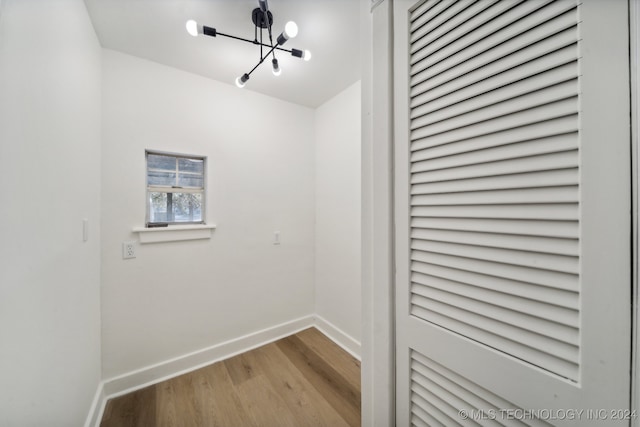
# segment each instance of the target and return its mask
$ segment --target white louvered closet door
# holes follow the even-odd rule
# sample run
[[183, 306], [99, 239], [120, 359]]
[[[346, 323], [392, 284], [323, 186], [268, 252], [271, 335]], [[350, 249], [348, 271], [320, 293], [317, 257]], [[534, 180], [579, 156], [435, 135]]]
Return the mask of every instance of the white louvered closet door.
[[395, 151], [397, 426], [466, 426], [629, 425], [630, 375], [630, 164], [628, 46], [628, 6], [625, 0], [394, 0]]

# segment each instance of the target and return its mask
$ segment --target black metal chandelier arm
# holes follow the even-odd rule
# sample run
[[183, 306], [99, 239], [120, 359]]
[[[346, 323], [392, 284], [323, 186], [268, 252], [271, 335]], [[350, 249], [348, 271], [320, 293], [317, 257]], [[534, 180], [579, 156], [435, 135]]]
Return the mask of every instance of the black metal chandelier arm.
[[[211, 27], [204, 27], [206, 28], [210, 28], [213, 30], [213, 34], [209, 34], [206, 32], [203, 33], [212, 37], [221, 36], [226, 37], [242, 41], [256, 45], [260, 45], [271, 48], [272, 46], [267, 44], [261, 43], [256, 40], [251, 40], [219, 32]], [[284, 51], [292, 54], [292, 50], [280, 47], [280, 45], [276, 45], [274, 48], [277, 50]]]
[[260, 58], [262, 58], [263, 52], [263, 31], [261, 27], [260, 34]]
[[277, 45], [271, 48], [248, 73], [245, 74], [249, 76], [264, 62], [264, 61], [276, 48], [277, 50]]
[[[268, 29], [268, 33], [269, 37], [270, 45], [273, 46], [273, 42], [272, 31], [271, 25], [269, 25]], [[276, 59], [275, 55], [275, 51], [272, 51], [274, 61]], [[276, 46], [277, 48], [277, 43]]]

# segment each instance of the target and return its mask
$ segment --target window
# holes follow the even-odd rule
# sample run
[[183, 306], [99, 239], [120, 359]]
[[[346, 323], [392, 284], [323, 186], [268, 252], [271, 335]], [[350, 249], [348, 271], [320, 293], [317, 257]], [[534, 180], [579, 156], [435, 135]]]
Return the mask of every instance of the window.
[[174, 224], [204, 224], [206, 168], [206, 158], [201, 156], [195, 156], [146, 151], [147, 179], [147, 203], [146, 226], [150, 227]]

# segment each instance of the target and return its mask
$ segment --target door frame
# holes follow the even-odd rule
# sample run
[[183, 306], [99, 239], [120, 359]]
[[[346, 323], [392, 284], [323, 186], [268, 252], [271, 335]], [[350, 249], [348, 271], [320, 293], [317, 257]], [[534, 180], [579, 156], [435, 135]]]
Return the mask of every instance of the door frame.
[[393, 172], [393, 4], [392, 0], [361, 0], [362, 115], [362, 161], [361, 165], [362, 201], [362, 350], [362, 426], [387, 427], [395, 425], [395, 324], [394, 271]]
[[[631, 237], [632, 253], [632, 338], [631, 370], [631, 409], [640, 412], [640, 331], [638, 327], [640, 321], [639, 286], [639, 275], [638, 270], [640, 263], [640, 255], [638, 251], [638, 204], [640, 181], [638, 173], [638, 166], [640, 162], [640, 153], [638, 149], [638, 132], [640, 121], [640, 0], [629, 0], [630, 67], [631, 115], [631, 154], [632, 192], [631, 196], [632, 206], [632, 233]], [[640, 419], [636, 418], [630, 423], [634, 427], [640, 427]]]

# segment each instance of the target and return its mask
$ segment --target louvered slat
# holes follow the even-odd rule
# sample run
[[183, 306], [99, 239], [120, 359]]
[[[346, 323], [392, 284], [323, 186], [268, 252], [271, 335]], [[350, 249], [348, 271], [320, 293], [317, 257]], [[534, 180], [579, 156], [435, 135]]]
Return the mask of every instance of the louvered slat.
[[[414, 261], [411, 266], [417, 282], [423, 284], [427, 283], [419, 275], [429, 276], [455, 283], [464, 284], [470, 287], [483, 289], [503, 294], [505, 298], [513, 295], [523, 299], [568, 309], [573, 312], [577, 312], [579, 305], [578, 292], [551, 288], [547, 286], [534, 283], [519, 281], [512, 278], [494, 276], [476, 271], [463, 270], [460, 266], [446, 260], [440, 262], [445, 265], [430, 264], [419, 261]], [[452, 287], [454, 285], [446, 285]]]
[[435, 6], [441, 1], [439, 0], [427, 0], [423, 2], [411, 13], [410, 19], [411, 17], [411, 22], [414, 22], [421, 17], [429, 10]]
[[[411, 128], [415, 132], [414, 137], [425, 137], [446, 132], [493, 119], [517, 112], [527, 110], [544, 105], [574, 97], [577, 92], [577, 79], [575, 79], [508, 99], [502, 99], [493, 92], [485, 99], [476, 98], [469, 102], [469, 108], [473, 110], [463, 114], [458, 111], [453, 117], [440, 118], [436, 113], [433, 118], [428, 115], [412, 121]], [[486, 106], [473, 106], [474, 102], [482, 103]]]
[[512, 220], [479, 219], [455, 218], [413, 218], [411, 222], [412, 229], [461, 230], [475, 232], [481, 232], [496, 233], [512, 235], [551, 237], [575, 239], [579, 237], [578, 223], [573, 221], [548, 221]]
[[[544, 38], [539, 42], [511, 52], [504, 52], [489, 51], [440, 74], [430, 75], [436, 69], [429, 69], [420, 73], [420, 68], [416, 67], [416, 75], [412, 80], [413, 87], [410, 105], [413, 108], [484, 80], [508, 72], [516, 67], [526, 66], [530, 74], [538, 70], [548, 70], [577, 60], [576, 42], [578, 37], [576, 28], [572, 27], [551, 38]], [[502, 49], [507, 50], [503, 45]]]
[[[525, 67], [518, 67], [463, 88], [421, 105], [413, 110], [411, 118], [416, 119], [432, 112], [430, 119], [434, 122], [462, 114], [487, 105], [493, 102], [498, 102], [573, 79], [578, 78], [575, 64], [570, 63], [551, 68], [545, 67], [542, 74], [536, 73], [529, 64]], [[412, 125], [421, 123], [412, 119]], [[505, 82], [510, 82], [510, 85], [505, 87]]]
[[416, 381], [415, 376], [412, 376], [412, 383], [411, 388], [412, 394], [420, 397], [424, 401], [430, 403], [434, 407], [438, 409], [441, 415], [441, 419], [449, 426], [476, 426], [479, 424], [467, 419], [463, 419], [458, 416], [458, 412], [455, 407], [450, 404], [439, 395], [433, 392], [423, 385], [424, 381]]
[[[513, 20], [519, 19], [510, 15], [503, 13], [510, 9], [516, 9], [519, 17], [526, 16], [526, 11], [522, 9], [530, 10], [539, 7], [538, 1], [528, 2], [522, 1], [519, 5], [513, 1], [501, 1], [496, 3], [490, 8], [477, 15], [462, 25], [454, 29], [433, 43], [418, 50], [410, 56], [410, 64], [412, 65], [421, 60], [434, 54], [439, 54], [445, 57], [463, 49], [494, 30], [493, 26], [485, 25], [489, 22], [499, 20], [503, 21], [510, 18]], [[475, 40], [468, 36], [470, 34], [477, 34]], [[420, 45], [420, 39], [416, 43]]]
[[460, 256], [443, 253], [430, 253], [420, 250], [414, 250], [412, 253], [412, 260], [468, 271], [475, 272], [491, 276], [513, 280], [519, 282], [527, 282], [558, 289], [578, 292], [578, 279], [575, 274], [549, 270], [545, 270], [512, 264], [508, 264], [498, 261], [492, 261], [475, 258], [460, 257]]
[[[508, 322], [510, 328], [518, 334], [522, 334], [530, 332], [537, 334], [543, 337], [553, 339], [577, 348], [579, 338], [576, 326], [569, 326], [562, 323], [540, 318], [529, 314], [502, 307], [496, 304], [489, 304], [466, 296], [424, 285], [414, 284], [411, 289], [415, 297], [423, 297], [427, 300], [454, 307], [459, 310], [463, 310], [469, 314], [477, 315], [490, 320], [502, 323]], [[572, 347], [566, 347], [573, 351]], [[485, 297], [490, 295], [485, 293]]]
[[448, 8], [454, 4], [456, 0], [440, 0], [440, 1], [431, 6], [426, 12], [422, 14], [416, 19], [411, 23], [411, 31], [417, 31], [428, 22], [432, 22]]
[[[454, 422], [451, 418], [425, 398], [419, 393], [420, 389], [417, 393], [412, 387], [411, 400], [415, 409], [418, 408], [429, 415], [435, 422], [433, 425], [438, 425], [446, 427], [460, 425], [457, 423], [453, 424]], [[417, 416], [420, 412], [413, 412], [413, 416]], [[421, 418], [420, 422], [424, 422]]]
[[430, 205], [428, 206], [443, 205], [475, 205], [482, 204], [486, 205], [495, 204], [530, 204], [578, 202], [579, 199], [578, 186], [558, 186], [560, 187], [538, 188], [526, 188], [502, 190], [471, 191], [467, 192], [445, 193], [414, 195], [411, 202], [415, 206]]
[[461, 180], [448, 181], [423, 184], [416, 184], [412, 186], [411, 194], [457, 193], [467, 191], [477, 191], [496, 190], [500, 189], [545, 187], [577, 185], [579, 180], [579, 176], [577, 168], [564, 169], [549, 171], [543, 171], [519, 174]]
[[422, 427], [441, 426], [443, 425], [432, 417], [421, 408], [416, 406], [412, 412], [411, 422], [411, 426]]
[[579, 351], [577, 347], [517, 328], [504, 322], [495, 321], [487, 318], [435, 300], [431, 300], [412, 294], [410, 313], [416, 317], [439, 325], [447, 329], [457, 332], [466, 337], [495, 349], [499, 349], [517, 358], [522, 359], [536, 366], [544, 367], [548, 370], [567, 378], [573, 378], [577, 376], [578, 370]]
[[[430, 5], [412, 19], [410, 40], [411, 258], [410, 314], [574, 381], [579, 373], [579, 339], [580, 193], [578, 27], [577, 3], [573, 0], [548, 0], [453, 3], [446, 0]], [[432, 406], [448, 417], [455, 409], [470, 404], [460, 386], [449, 387], [441, 378], [430, 377], [416, 374], [415, 394]]]
[[516, 295], [495, 291], [445, 279], [439, 277], [418, 272], [413, 272], [411, 278], [414, 284], [412, 291], [422, 296], [429, 297], [428, 288], [435, 289], [479, 301], [486, 300], [497, 306], [517, 312], [546, 319], [556, 323], [576, 329], [579, 325], [578, 310], [557, 306], [555, 300], [549, 303], [541, 302], [522, 297], [520, 294]]
[[470, 245], [476, 245], [489, 247], [511, 249], [523, 251], [528, 251], [569, 256], [579, 256], [579, 241], [576, 239], [562, 239], [545, 237], [483, 233], [478, 232], [472, 233], [464, 231], [414, 229], [411, 233], [412, 238], [418, 240], [445, 242]]
[[[413, 53], [449, 32], [475, 16], [479, 15], [482, 11], [490, 7], [499, 0], [485, 0], [483, 1], [476, 1], [464, 10], [437, 26], [428, 24], [415, 29], [411, 34], [410, 40], [411, 46], [410, 53]], [[416, 40], [420, 40], [421, 44], [415, 44]]]
[[459, 218], [479, 218], [496, 219], [500, 218], [507, 219], [521, 219], [577, 221], [579, 212], [576, 204], [563, 204], [514, 205], [498, 205], [488, 206], [482, 205], [452, 206], [417, 206], [411, 208], [411, 215], [415, 218], [426, 217]]
[[[412, 161], [419, 160], [432, 159], [470, 152], [482, 153], [489, 148], [530, 141], [545, 143], [542, 139], [570, 133], [573, 133], [573, 148], [578, 148], [577, 141], [578, 119], [578, 115], [571, 115], [512, 129], [486, 135], [475, 136], [471, 138], [451, 144], [432, 147], [421, 153], [419, 149], [413, 151], [412, 155], [421, 157], [412, 158]], [[554, 152], [559, 150], [551, 150], [547, 152]]]
[[489, 426], [500, 425], [517, 427], [528, 425], [534, 427], [548, 427], [550, 424], [535, 418], [528, 418], [524, 420], [519, 420], [512, 417], [500, 415], [500, 411], [513, 411], [522, 410], [518, 406], [480, 386], [455, 372], [448, 369], [419, 353], [415, 351], [410, 351], [410, 357], [411, 381], [426, 388], [428, 384], [436, 384], [441, 389], [455, 396], [464, 402], [464, 407], [459, 409], [465, 409], [471, 417], [472, 411], [480, 411], [487, 415], [495, 415], [483, 420], [483, 424]]
[[428, 129], [423, 128], [412, 130], [410, 134], [412, 151], [425, 148], [463, 140], [479, 135], [484, 135], [505, 130], [553, 119], [560, 117], [578, 113], [578, 97], [574, 96], [551, 104], [538, 106], [521, 111], [516, 111], [512, 113], [492, 118], [486, 121], [442, 132], [435, 135]]
[[[567, 64], [540, 75], [535, 75], [513, 83], [508, 86], [494, 87], [505, 82], [504, 76], [500, 79], [491, 78], [489, 82], [483, 81], [428, 104], [419, 107], [424, 111], [423, 115], [412, 118], [410, 128], [414, 129], [440, 122], [465, 114], [470, 114], [481, 109], [487, 109], [492, 105], [508, 100], [512, 103], [519, 102], [528, 102], [536, 106], [534, 98], [546, 96], [552, 98], [546, 102], [562, 99], [560, 95], [563, 89], [568, 90], [570, 95], [576, 92], [573, 86], [577, 86], [577, 76], [575, 67], [571, 64]], [[562, 83], [566, 87], [559, 87]]]
[[451, 153], [445, 157], [432, 154], [435, 150], [429, 149], [413, 152], [410, 159], [412, 163], [420, 162], [423, 166], [423, 170], [434, 170], [471, 165], [474, 164], [498, 161], [566, 151], [573, 150], [578, 148], [577, 133], [563, 133], [565, 134], [554, 135], [546, 137], [542, 137], [532, 140], [502, 145], [495, 147], [487, 147], [480, 151], [474, 150], [471, 152], [467, 151], [459, 153]]
[[487, 177], [552, 170], [576, 168], [579, 162], [578, 149], [556, 153], [552, 153], [520, 158], [515, 158], [468, 165], [434, 170], [429, 170], [429, 164], [417, 162], [412, 166], [412, 173], [411, 184], [416, 184]]
[[[459, 20], [470, 14], [473, 15], [475, 11], [468, 12], [469, 7], [479, 4], [474, 0], [456, 0], [458, 1], [451, 2], [446, 9], [442, 11], [439, 15], [428, 21], [426, 21], [420, 25], [414, 25], [411, 38], [410, 43], [418, 39], [423, 39], [428, 34], [432, 34], [436, 29], [440, 29], [445, 23], [449, 23], [460, 14], [463, 14], [462, 18], [456, 18]], [[488, 1], [486, 2], [479, 2], [482, 3], [487, 3], [492, 4]], [[412, 54], [414, 51], [412, 46], [412, 48]]]
[[453, 243], [443, 242], [436, 242], [412, 239], [411, 249], [422, 252], [447, 255], [476, 260], [489, 261], [507, 266], [517, 266], [577, 275], [579, 271], [579, 263], [577, 257], [553, 255], [530, 251], [519, 251]]
[[[531, 15], [500, 31], [494, 32], [487, 38], [477, 39], [477, 34], [469, 33], [464, 42], [468, 45], [473, 42], [472, 45], [459, 50], [455, 43], [428, 55], [430, 45], [413, 56], [416, 60], [413, 64], [412, 74], [416, 74], [417, 70], [429, 69], [423, 76], [424, 80], [448, 70], [473, 58], [477, 58], [486, 64], [488, 58], [496, 59], [519, 50], [536, 41], [541, 40], [547, 35], [559, 32], [576, 25], [575, 12], [575, 3], [564, 0], [552, 1], [549, 6], [543, 9], [543, 13]], [[525, 9], [539, 7], [536, 1], [526, 1], [518, 8]], [[564, 13], [572, 7], [574, 13]], [[526, 32], [526, 37], [515, 37]], [[427, 63], [422, 65], [418, 62], [423, 61]], [[493, 27], [486, 31], [495, 31]], [[510, 40], [506, 45], [504, 40]]]
[[[490, 412], [492, 408], [484, 401], [469, 393], [463, 388], [450, 381], [417, 362], [411, 364], [412, 371], [411, 376], [412, 381], [426, 389], [432, 390], [436, 395], [445, 397], [459, 412], [464, 411], [472, 418], [476, 418], [477, 410], [486, 410], [486, 415], [481, 421], [483, 426], [503, 426], [489, 415], [495, 415]], [[519, 422], [517, 424], [511, 423], [513, 425], [522, 426], [526, 424]]]

